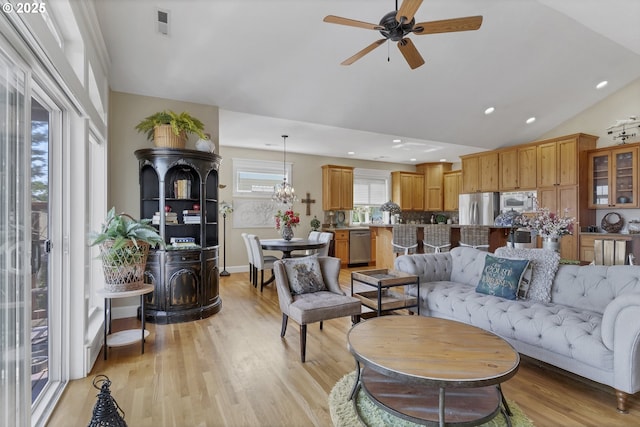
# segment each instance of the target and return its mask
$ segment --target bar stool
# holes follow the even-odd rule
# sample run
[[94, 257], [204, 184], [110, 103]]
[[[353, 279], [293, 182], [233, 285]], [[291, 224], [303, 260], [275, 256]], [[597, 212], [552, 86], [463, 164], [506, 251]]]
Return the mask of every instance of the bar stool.
[[393, 252], [397, 254], [402, 253], [405, 255], [416, 252], [416, 248], [418, 247], [417, 234], [417, 225], [401, 224], [397, 224], [393, 226], [392, 233], [392, 242]]
[[451, 245], [451, 226], [446, 224], [432, 224], [424, 226], [424, 235], [423, 244], [425, 253], [439, 253], [443, 251], [448, 251]]
[[461, 238], [459, 243], [461, 247], [462, 246], [473, 247], [471, 248], [478, 249], [488, 251], [489, 245], [489, 229], [487, 226], [471, 225], [461, 226], [460, 231]]

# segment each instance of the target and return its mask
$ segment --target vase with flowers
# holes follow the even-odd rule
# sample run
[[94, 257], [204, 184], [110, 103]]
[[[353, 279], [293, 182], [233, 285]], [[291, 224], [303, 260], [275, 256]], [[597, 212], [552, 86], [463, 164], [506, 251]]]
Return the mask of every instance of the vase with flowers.
[[284, 212], [279, 209], [276, 215], [275, 214], [276, 230], [280, 231], [283, 239], [288, 241], [293, 238], [293, 227], [297, 226], [300, 221], [299, 213], [295, 212], [292, 210], [285, 210]]
[[553, 250], [559, 253], [560, 245], [560, 238], [565, 235], [572, 234], [575, 221], [575, 217], [568, 217], [568, 209], [564, 209], [562, 216], [550, 211], [548, 208], [541, 208], [532, 215], [522, 215], [516, 219], [515, 224], [520, 227], [527, 228], [532, 231], [541, 236], [542, 240], [543, 248]]

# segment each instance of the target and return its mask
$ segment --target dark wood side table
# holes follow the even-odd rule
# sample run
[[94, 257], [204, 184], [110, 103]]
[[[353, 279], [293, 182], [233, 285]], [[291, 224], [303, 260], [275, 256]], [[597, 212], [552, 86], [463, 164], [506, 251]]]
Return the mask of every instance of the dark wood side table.
[[[103, 289], [96, 292], [99, 296], [103, 297], [105, 301], [104, 316], [104, 342], [103, 346], [104, 360], [107, 360], [108, 347], [115, 347], [129, 345], [141, 340], [141, 353], [144, 354], [144, 348], [145, 338], [149, 336], [149, 332], [145, 328], [145, 306], [144, 295], [154, 291], [154, 285], [144, 284], [142, 288], [130, 291], [114, 292], [109, 292]], [[141, 330], [133, 329], [125, 330], [113, 333], [111, 331], [111, 323], [112, 319], [111, 306], [112, 299], [132, 297], [134, 296], [140, 296], [141, 310]]]

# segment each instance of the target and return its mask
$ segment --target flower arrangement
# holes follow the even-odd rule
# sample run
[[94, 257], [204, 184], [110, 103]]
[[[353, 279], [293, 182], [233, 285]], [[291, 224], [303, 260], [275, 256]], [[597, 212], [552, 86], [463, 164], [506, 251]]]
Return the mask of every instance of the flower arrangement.
[[224, 215], [227, 215], [233, 212], [234, 210], [232, 205], [231, 204], [224, 201], [220, 204], [219, 208], [219, 212]]
[[536, 231], [537, 234], [542, 236], [557, 237], [573, 233], [573, 228], [576, 218], [568, 216], [568, 209], [564, 209], [564, 215], [560, 216], [552, 212], [547, 208], [542, 208], [537, 210], [533, 216], [529, 216], [523, 215], [517, 218], [515, 224], [521, 227]]
[[280, 230], [281, 226], [287, 226], [294, 227], [300, 222], [300, 218], [299, 213], [295, 212], [292, 210], [287, 210], [283, 212], [279, 209], [275, 216], [276, 230]]

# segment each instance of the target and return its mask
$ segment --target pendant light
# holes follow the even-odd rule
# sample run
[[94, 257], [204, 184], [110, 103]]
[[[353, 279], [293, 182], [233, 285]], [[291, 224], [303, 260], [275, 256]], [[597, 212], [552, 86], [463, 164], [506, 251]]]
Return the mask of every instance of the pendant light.
[[282, 204], [290, 205], [298, 199], [295, 195], [295, 191], [291, 184], [287, 183], [286, 174], [286, 140], [288, 137], [288, 135], [281, 135], [284, 141], [283, 158], [283, 183], [274, 186], [274, 193], [271, 199]]

